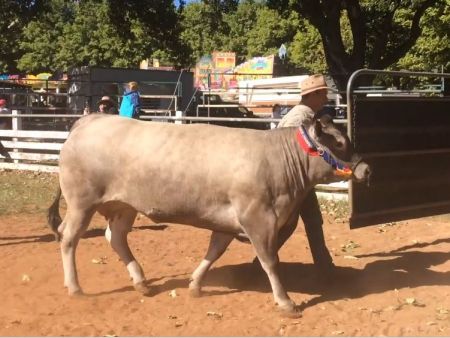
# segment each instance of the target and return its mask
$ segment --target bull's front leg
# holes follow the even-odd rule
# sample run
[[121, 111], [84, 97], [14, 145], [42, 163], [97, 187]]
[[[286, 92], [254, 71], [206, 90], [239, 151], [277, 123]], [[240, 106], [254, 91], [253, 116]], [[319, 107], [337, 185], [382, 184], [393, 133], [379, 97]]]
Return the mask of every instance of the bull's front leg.
[[133, 283], [136, 290], [143, 294], [149, 294], [150, 290], [146, 283], [144, 272], [132, 253], [129, 247], [127, 237], [131, 229], [137, 214], [136, 210], [130, 208], [123, 210], [114, 216], [110, 221], [105, 233], [106, 239], [110, 242], [112, 247], [126, 266]]
[[298, 317], [301, 315], [294, 302], [290, 299], [283, 286], [279, 277], [278, 266], [278, 231], [276, 227], [276, 217], [270, 208], [263, 208], [259, 203], [255, 203], [248, 207], [240, 218], [241, 223], [249, 237], [249, 238], [255, 249], [258, 258], [269, 279], [272, 289], [275, 303], [277, 304], [283, 313], [291, 317]]
[[233, 239], [234, 235], [226, 233], [216, 232], [212, 232], [209, 245], [208, 250], [204, 258], [200, 264], [193, 273], [191, 279], [189, 286], [190, 293], [192, 297], [197, 297], [201, 295], [201, 284], [204, 277], [211, 266], [225, 251]]

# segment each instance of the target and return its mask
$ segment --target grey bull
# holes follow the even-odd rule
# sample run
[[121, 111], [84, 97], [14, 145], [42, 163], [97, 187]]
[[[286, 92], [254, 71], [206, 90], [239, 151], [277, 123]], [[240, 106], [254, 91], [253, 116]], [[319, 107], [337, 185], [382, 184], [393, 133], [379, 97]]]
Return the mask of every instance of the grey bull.
[[[109, 222], [111, 245], [126, 265], [136, 289], [144, 293], [150, 292], [143, 271], [135, 259], [128, 245], [127, 236], [139, 211], [154, 221], [191, 225], [212, 230], [209, 248], [204, 259], [193, 273], [189, 287], [192, 294], [200, 294], [202, 280], [210, 267], [223, 253], [234, 238], [241, 235], [248, 237], [270, 281], [275, 302], [284, 311], [296, 314], [296, 307], [282, 285], [277, 271], [278, 259], [278, 236], [308, 191], [318, 184], [348, 179], [365, 180], [369, 174], [369, 167], [354, 154], [348, 137], [329, 121], [315, 121], [302, 129], [293, 127], [265, 131], [222, 127], [201, 124], [183, 125], [137, 121], [116, 116], [95, 114], [80, 119], [74, 126], [60, 153], [59, 174], [60, 188], [67, 204], [67, 211], [62, 222], [59, 213], [59, 194], [49, 210], [49, 221], [56, 234], [61, 236], [61, 250], [64, 273], [64, 283], [70, 294], [82, 293], [76, 271], [75, 253], [78, 242], [96, 211], [105, 216]], [[348, 165], [352, 170], [339, 168], [336, 163]]]

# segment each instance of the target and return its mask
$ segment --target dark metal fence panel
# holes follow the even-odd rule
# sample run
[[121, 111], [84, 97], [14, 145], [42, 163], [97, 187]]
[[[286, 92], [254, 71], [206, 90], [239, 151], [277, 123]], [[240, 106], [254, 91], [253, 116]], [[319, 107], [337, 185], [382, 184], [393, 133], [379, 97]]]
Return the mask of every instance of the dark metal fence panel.
[[360, 94], [352, 96], [349, 122], [350, 134], [356, 150], [372, 168], [373, 175], [369, 186], [352, 182], [349, 191], [349, 197], [351, 213], [350, 227], [355, 228], [382, 223], [446, 213], [450, 213], [450, 97], [419, 97], [415, 96], [369, 97]]

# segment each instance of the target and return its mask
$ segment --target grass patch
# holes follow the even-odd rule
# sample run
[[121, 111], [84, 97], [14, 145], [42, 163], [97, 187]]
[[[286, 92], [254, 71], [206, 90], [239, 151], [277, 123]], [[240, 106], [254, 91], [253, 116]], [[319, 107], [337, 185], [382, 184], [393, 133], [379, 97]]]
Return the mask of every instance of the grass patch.
[[7, 170], [0, 170], [0, 215], [5, 215], [19, 213], [32, 214], [45, 212], [50, 205], [55, 195], [58, 184], [58, 174], [54, 173], [46, 173], [29, 171]]

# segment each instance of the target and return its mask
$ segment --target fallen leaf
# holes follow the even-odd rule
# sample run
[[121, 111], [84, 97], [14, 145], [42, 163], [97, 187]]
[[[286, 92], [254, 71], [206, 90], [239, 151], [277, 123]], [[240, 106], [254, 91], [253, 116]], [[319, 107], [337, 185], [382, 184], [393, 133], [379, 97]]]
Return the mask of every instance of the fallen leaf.
[[90, 261], [94, 264], [106, 264], [105, 259], [105, 257], [101, 257], [99, 258], [95, 258]]
[[418, 302], [415, 298], [409, 297], [411, 298], [406, 298], [405, 301], [406, 304], [415, 306], [420, 307], [424, 307], [425, 305], [425, 304]]
[[433, 321], [429, 321], [431, 322], [427, 322], [426, 325], [430, 326], [437, 325], [437, 323]]
[[358, 260], [359, 258], [354, 256], [348, 255], [343, 256], [344, 259]]
[[31, 277], [29, 275], [25, 274], [22, 275], [22, 280], [23, 282], [27, 282], [31, 281]]
[[442, 308], [438, 308], [437, 311], [439, 314], [449, 314], [449, 310]]
[[343, 335], [344, 333], [344, 331], [343, 331], [337, 330], [339, 331], [334, 331], [333, 330], [332, 335]]
[[350, 240], [347, 244], [345, 244], [341, 245], [341, 251], [346, 252], [350, 251], [356, 248], [360, 247], [360, 245], [355, 242]]
[[207, 316], [214, 317], [214, 318], [221, 319], [223, 316], [223, 314], [219, 312], [209, 311], [207, 312]]
[[172, 289], [169, 293], [169, 296], [173, 298], [177, 297], [178, 295], [175, 289], [173, 291]]

